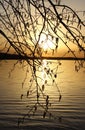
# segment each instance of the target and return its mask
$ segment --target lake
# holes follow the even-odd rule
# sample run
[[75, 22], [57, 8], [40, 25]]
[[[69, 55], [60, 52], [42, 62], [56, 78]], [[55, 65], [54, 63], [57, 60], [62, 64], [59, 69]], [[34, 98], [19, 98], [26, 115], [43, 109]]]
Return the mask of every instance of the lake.
[[[57, 88], [51, 85], [47, 85], [45, 89], [46, 93], [48, 93], [50, 98], [51, 105], [50, 110], [54, 116], [63, 118], [62, 119], [62, 121], [59, 121], [59, 118], [53, 119], [49, 119], [47, 116], [44, 120], [42, 116], [42, 111], [44, 110], [38, 108], [38, 112], [32, 117], [28, 119], [26, 119], [23, 126], [18, 129], [25, 130], [23, 129], [32, 130], [36, 129], [43, 130], [54, 130], [58, 128], [58, 130], [84, 130], [85, 128], [85, 70], [83, 69], [82, 68], [79, 72], [75, 72], [74, 61], [61, 61], [61, 65], [58, 70], [58, 77], [56, 78], [59, 89], [62, 95], [62, 98], [60, 102], [58, 102], [58, 93]], [[21, 99], [20, 97], [23, 92], [24, 94], [26, 90], [29, 85], [29, 80], [30, 76], [28, 73], [28, 77], [22, 90], [22, 83], [25, 76], [25, 68], [23, 69], [17, 64], [14, 71], [13, 70], [9, 79], [9, 77], [10, 69], [11, 71], [15, 62], [15, 61], [10, 60], [8, 61], [4, 61], [0, 62], [0, 129], [2, 130], [7, 129], [5, 130], [10, 130], [12, 129], [17, 130], [18, 128], [17, 123], [18, 125], [18, 118], [24, 117], [23, 116], [26, 112], [27, 114], [28, 109], [25, 105], [33, 105], [35, 102], [35, 97], [25, 98]], [[41, 99], [41, 102], [43, 102], [43, 99]], [[42, 76], [42, 75], [43, 74], [39, 75]]]

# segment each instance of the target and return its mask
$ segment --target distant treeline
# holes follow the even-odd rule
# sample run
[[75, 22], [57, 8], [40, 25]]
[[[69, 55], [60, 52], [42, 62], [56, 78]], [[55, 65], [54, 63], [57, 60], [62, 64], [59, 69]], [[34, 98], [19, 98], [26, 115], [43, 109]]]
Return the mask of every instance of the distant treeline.
[[79, 57], [47, 57], [43, 56], [41, 57], [33, 56], [35, 57], [30, 56], [26, 56], [14, 54], [0, 53], [0, 60], [19, 60], [17, 59], [22, 60], [31, 59], [29, 60], [37, 59], [41, 59], [54, 60], [85, 60], [85, 58]]

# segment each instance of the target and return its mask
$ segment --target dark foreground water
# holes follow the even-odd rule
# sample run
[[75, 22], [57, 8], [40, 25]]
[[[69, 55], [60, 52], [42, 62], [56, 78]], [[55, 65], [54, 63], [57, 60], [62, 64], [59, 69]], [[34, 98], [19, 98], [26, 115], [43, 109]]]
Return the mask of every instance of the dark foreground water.
[[[0, 130], [5, 130], [3, 129], [10, 130], [18, 130], [16, 129], [25, 130], [23, 129], [30, 130], [58, 130], [84, 130], [85, 128], [85, 74], [84, 70], [80, 70], [78, 73], [74, 71], [74, 65], [73, 61], [62, 61], [62, 66], [60, 67], [59, 72], [58, 79], [57, 77], [57, 82], [62, 94], [62, 98], [61, 102], [58, 102], [57, 99], [57, 93], [58, 95], [56, 88], [52, 86], [47, 86], [46, 90], [49, 94], [51, 98], [51, 104], [52, 102], [51, 110], [54, 115], [58, 117], [63, 117], [61, 122], [59, 122], [58, 118], [56, 120], [48, 119], [49, 118], [43, 119], [42, 116], [42, 111], [43, 110], [39, 109], [35, 116], [25, 120], [24, 124], [25, 125], [19, 128], [18, 127], [18, 118], [23, 117], [23, 116], [27, 111], [26, 105], [33, 105], [34, 101], [35, 103], [35, 98], [30, 98], [29, 100], [25, 99], [21, 100], [20, 97], [21, 94], [26, 90], [29, 83], [27, 82], [28, 80], [26, 82], [24, 86], [24, 89], [22, 89], [22, 82], [25, 75], [25, 71], [23, 70], [18, 66], [16, 67], [15, 71], [13, 71], [11, 76], [12, 77], [8, 78], [8, 74], [12, 68], [14, 61], [10, 61], [4, 62], [4, 61], [0, 63]], [[60, 72], [64, 72], [62, 73], [60, 73]]]

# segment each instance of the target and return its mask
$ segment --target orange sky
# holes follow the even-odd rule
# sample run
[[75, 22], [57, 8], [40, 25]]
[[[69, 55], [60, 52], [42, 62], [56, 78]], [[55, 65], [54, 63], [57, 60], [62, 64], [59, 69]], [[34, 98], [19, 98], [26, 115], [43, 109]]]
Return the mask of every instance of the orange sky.
[[[72, 52], [68, 53], [67, 54], [68, 50], [64, 44], [60, 43], [58, 44], [60, 44], [58, 49], [56, 54], [56, 51], [53, 52], [53, 50], [49, 51], [48, 50], [46, 55], [46, 53], [42, 53], [45, 55], [50, 56], [48, 55], [55, 56], [72, 56], [74, 55], [70, 53]], [[77, 10], [84, 10], [85, 8], [85, 0], [74, 0], [76, 1], [72, 0], [62, 0], [62, 2], [60, 3], [68, 5], [74, 9]], [[75, 46], [76, 45], [74, 45], [71, 43], [69, 43], [73, 45], [69, 46], [71, 47], [73, 51], [76, 50], [75, 54], [79, 57], [83, 56], [83, 54], [78, 52], [77, 54], [77, 50]], [[0, 49], [2, 49], [3, 43], [4, 42], [2, 42], [0, 46]], [[1, 38], [1, 35], [0, 37], [1, 41], [4, 41], [2, 39], [4, 38]]]

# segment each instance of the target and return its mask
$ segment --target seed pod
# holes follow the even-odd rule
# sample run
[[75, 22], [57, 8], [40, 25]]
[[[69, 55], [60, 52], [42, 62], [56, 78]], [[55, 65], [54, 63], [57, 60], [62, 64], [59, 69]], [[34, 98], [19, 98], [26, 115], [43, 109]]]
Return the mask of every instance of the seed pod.
[[56, 42], [58, 45], [59, 38], [56, 38]]
[[45, 80], [45, 84], [47, 84], [47, 80]]
[[55, 74], [54, 77], [57, 78], [57, 74]]
[[27, 92], [27, 98], [29, 94], [29, 89]]
[[37, 110], [37, 106], [35, 105], [34, 109], [35, 107], [35, 112]]
[[60, 93], [59, 98], [59, 103], [62, 97]]
[[45, 87], [43, 83], [42, 88], [42, 90], [43, 92]]
[[44, 119], [46, 115], [46, 111], [44, 111], [43, 116]]
[[21, 94], [21, 100], [23, 98], [23, 94]]

